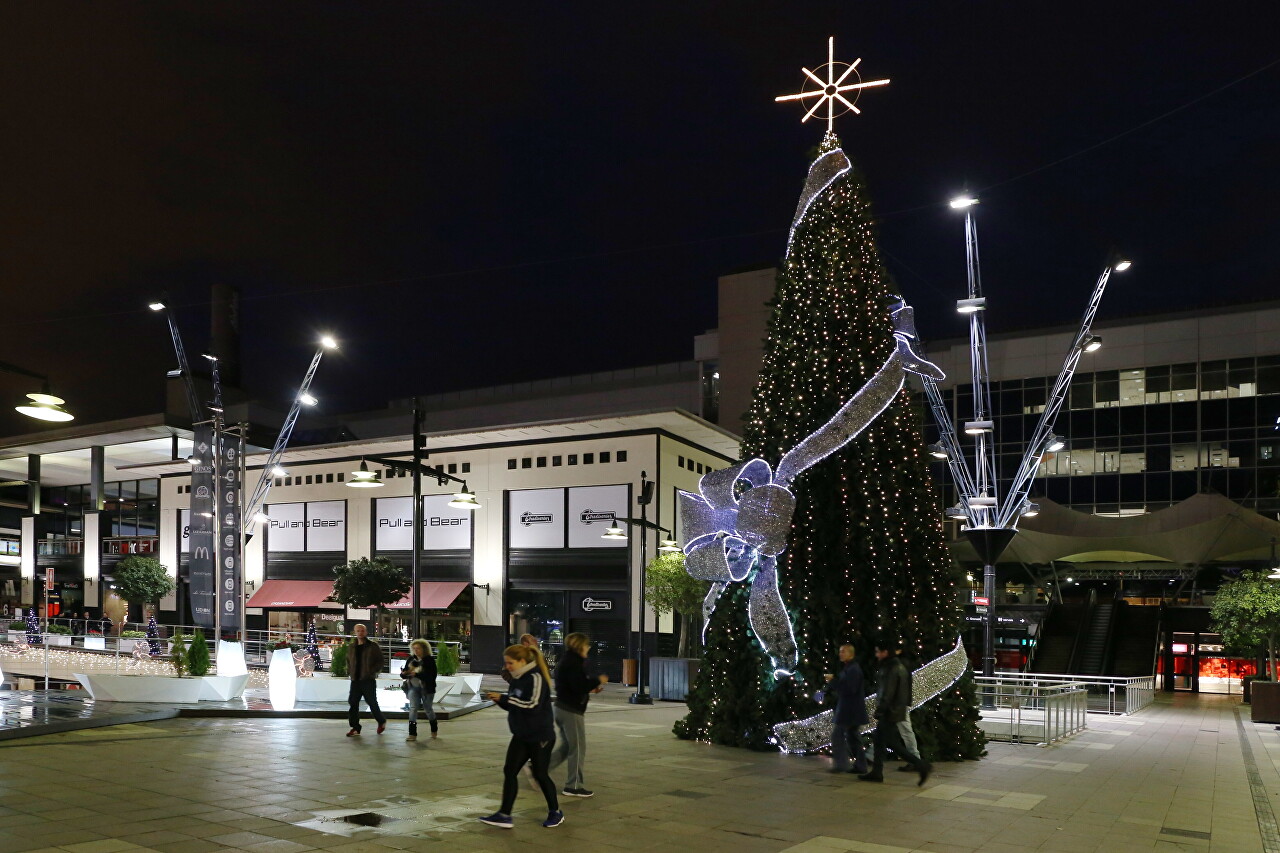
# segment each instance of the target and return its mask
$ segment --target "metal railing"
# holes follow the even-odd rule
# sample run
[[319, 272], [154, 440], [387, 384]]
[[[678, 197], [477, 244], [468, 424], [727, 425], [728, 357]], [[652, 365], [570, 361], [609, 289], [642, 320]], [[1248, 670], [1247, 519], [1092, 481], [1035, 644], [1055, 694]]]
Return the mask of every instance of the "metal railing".
[[1079, 686], [1087, 692], [1087, 708], [1089, 712], [1116, 715], [1127, 715], [1136, 713], [1152, 703], [1155, 695], [1155, 676], [1130, 677], [1108, 676], [1088, 676], [1064, 674], [1021, 673], [1016, 675], [997, 676], [996, 680], [1021, 683], [1029, 686], [1044, 687], [1068, 684]]
[[1023, 677], [992, 677], [974, 676], [978, 694], [982, 704], [980, 725], [989, 740], [1046, 745], [1087, 729], [1087, 692], [1082, 684], [1068, 683], [1049, 685], [1032, 685]]

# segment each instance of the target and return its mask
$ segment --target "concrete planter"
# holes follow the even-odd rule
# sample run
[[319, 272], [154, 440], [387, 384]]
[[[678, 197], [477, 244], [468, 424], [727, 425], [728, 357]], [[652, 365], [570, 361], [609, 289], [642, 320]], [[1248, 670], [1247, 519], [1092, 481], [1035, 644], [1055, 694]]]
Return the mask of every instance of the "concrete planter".
[[72, 636], [59, 634], [45, 634], [45, 644], [49, 646], [69, 647], [72, 646]]
[[[300, 702], [347, 702], [351, 683], [347, 677], [335, 678], [329, 673], [314, 673], [311, 677], [297, 678], [295, 688], [295, 701]], [[378, 679], [378, 690], [399, 686], [402, 680], [395, 676], [385, 674]]]
[[202, 679], [141, 675], [84, 674], [76, 673], [75, 677], [95, 701], [110, 701], [175, 704], [199, 702], [204, 687]]
[[228, 676], [207, 675], [200, 678], [203, 686], [200, 695], [200, 701], [229, 701], [241, 698], [249, 677], [247, 673], [242, 675]]
[[7, 638], [8, 642], [17, 644], [18, 643], [26, 643], [26, 631], [7, 631]]

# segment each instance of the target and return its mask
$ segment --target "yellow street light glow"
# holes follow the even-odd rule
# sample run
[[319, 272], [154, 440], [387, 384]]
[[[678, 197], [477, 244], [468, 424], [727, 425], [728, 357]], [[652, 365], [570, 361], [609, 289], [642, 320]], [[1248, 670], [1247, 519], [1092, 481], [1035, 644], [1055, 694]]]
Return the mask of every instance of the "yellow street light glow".
[[63, 399], [47, 393], [31, 393], [26, 395], [30, 402], [16, 406], [14, 410], [31, 418], [52, 422], [64, 422], [73, 420], [74, 416], [62, 408]]
[[[807, 122], [825, 105], [827, 109], [827, 132], [832, 133], [835, 115], [835, 101], [839, 100], [845, 108], [839, 115], [851, 110], [855, 115], [861, 113], [856, 104], [856, 95], [853, 102], [843, 96], [844, 92], [857, 92], [864, 88], [877, 87], [889, 84], [889, 79], [862, 81], [846, 84], [845, 80], [852, 74], [856, 75], [856, 69], [861, 61], [860, 57], [851, 64], [834, 61], [834, 37], [830, 37], [828, 44], [828, 62], [818, 70], [826, 69], [826, 80], [806, 67], [801, 69], [805, 76], [818, 87], [793, 94], [775, 97], [775, 102], [786, 102], [813, 97], [818, 99], [802, 118], [802, 122]], [[844, 67], [843, 72], [836, 76], [838, 66]]]

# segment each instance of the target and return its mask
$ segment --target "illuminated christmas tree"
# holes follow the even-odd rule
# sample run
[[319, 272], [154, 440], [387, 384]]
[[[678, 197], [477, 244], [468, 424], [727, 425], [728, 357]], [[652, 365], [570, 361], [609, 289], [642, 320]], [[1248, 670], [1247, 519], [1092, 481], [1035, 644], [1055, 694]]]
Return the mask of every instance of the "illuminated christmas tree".
[[[797, 501], [786, 549], [778, 558], [778, 583], [794, 632], [799, 659], [794, 674], [779, 673], [755, 640], [748, 614], [749, 580], [727, 584], [708, 625], [704, 661], [689, 700], [690, 714], [675, 728], [678, 736], [761, 749], [774, 748], [773, 724], [810, 717], [821, 710], [811, 697], [836, 668], [838, 645], [851, 641], [866, 672], [875, 672], [874, 644], [903, 649], [912, 667], [934, 660], [954, 647], [961, 623], [957, 593], [941, 527], [940, 505], [933, 492], [923, 454], [920, 411], [905, 390], [852, 442], [799, 475], [792, 486]], [[825, 425], [883, 366], [896, 349], [889, 309], [894, 297], [877, 252], [869, 202], [862, 181], [829, 132], [819, 149], [798, 208], [776, 292], [760, 377], [744, 429], [742, 459], [762, 458], [776, 469], [782, 456]], [[912, 714], [921, 750], [927, 759], [972, 759], [983, 753], [971, 679], [967, 676]]]
[[27, 610], [26, 621], [26, 640], [28, 645], [37, 645], [43, 643], [43, 633], [40, 626], [39, 619], [36, 613], [36, 609], [33, 607]]
[[154, 614], [150, 614], [146, 629], [146, 636], [148, 640], [150, 652], [151, 656], [156, 656], [160, 654], [162, 647], [159, 637], [159, 628]]
[[305, 639], [305, 649], [312, 659], [315, 669], [319, 671], [321, 664], [321, 659], [318, 644], [318, 640], [315, 622], [313, 619], [309, 624]]

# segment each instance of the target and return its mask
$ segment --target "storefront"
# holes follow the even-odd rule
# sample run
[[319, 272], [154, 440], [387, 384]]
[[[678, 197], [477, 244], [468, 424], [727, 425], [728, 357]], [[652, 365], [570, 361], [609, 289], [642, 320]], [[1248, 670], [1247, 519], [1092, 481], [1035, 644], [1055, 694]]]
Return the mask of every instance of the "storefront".
[[347, 562], [347, 502], [343, 500], [271, 503], [263, 507], [268, 520], [258, 528], [265, 539], [265, 576], [260, 588], [253, 591], [246, 603], [246, 623], [252, 628], [268, 629], [274, 632], [299, 634], [306, 631], [312, 620], [336, 628], [345, 628], [345, 622], [320, 618], [324, 615], [345, 615], [342, 605], [330, 601], [334, 576], [333, 567]]
[[506, 568], [508, 587], [507, 629], [512, 639], [528, 632], [538, 638], [550, 662], [556, 660], [563, 651], [564, 637], [573, 632], [587, 633], [593, 644], [593, 667], [614, 680], [621, 680], [623, 659], [634, 656], [630, 651], [633, 638], [628, 630], [630, 574], [628, 540], [602, 539], [602, 535], [615, 517], [628, 517], [630, 485], [618, 485], [516, 490], [506, 492], [507, 543]]
[[[412, 601], [410, 595], [388, 608], [379, 627], [382, 633], [396, 636], [427, 637], [438, 640], [457, 641], [468, 647], [473, 615], [472, 587], [474, 535], [473, 512], [448, 506], [453, 494], [422, 495], [423, 522], [422, 547], [419, 557], [419, 591], [420, 625], [411, 625]], [[408, 573], [412, 565], [413, 529], [412, 496], [397, 496], [373, 499], [373, 554], [388, 560]]]

